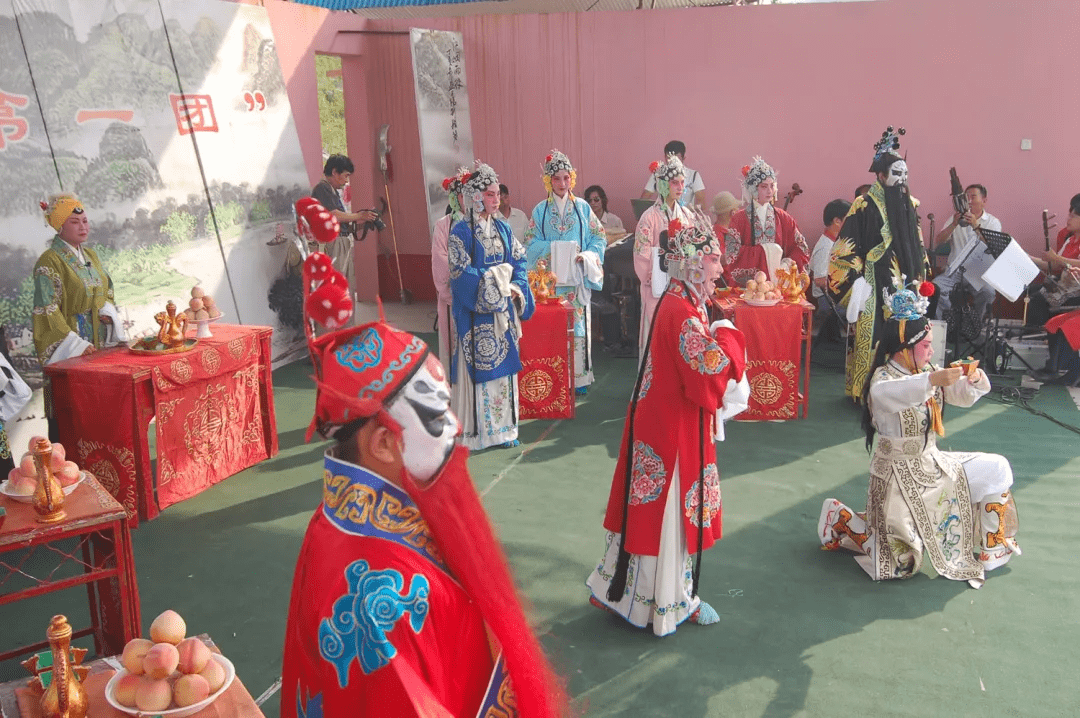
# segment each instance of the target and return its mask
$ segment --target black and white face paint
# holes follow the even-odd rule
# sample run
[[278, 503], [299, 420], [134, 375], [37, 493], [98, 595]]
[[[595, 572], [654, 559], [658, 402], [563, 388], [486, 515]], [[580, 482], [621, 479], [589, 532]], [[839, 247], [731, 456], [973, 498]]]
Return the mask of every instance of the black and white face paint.
[[885, 182], [885, 186], [889, 187], [898, 186], [906, 186], [908, 181], [908, 168], [904, 160], [898, 160], [889, 167]]
[[401, 425], [404, 447], [403, 462], [410, 475], [418, 482], [429, 482], [443, 465], [454, 447], [455, 439], [461, 428], [459, 420], [450, 409], [450, 389], [438, 359], [431, 354], [388, 409], [390, 416]]

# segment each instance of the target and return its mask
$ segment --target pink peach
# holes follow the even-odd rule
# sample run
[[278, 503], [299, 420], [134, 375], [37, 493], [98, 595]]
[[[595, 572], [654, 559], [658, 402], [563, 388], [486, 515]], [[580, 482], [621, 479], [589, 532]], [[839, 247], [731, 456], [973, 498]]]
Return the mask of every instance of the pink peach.
[[29, 496], [33, 495], [37, 487], [37, 482], [35, 478], [20, 475], [8, 485], [8, 491], [12, 494], [18, 496]]
[[176, 645], [185, 638], [186, 630], [186, 624], [180, 615], [172, 610], [166, 610], [154, 619], [150, 627], [150, 638], [156, 643], [164, 642]]
[[128, 673], [119, 678], [113, 689], [113, 696], [116, 701], [122, 705], [129, 707], [135, 707], [137, 690], [143, 679], [138, 675]]
[[179, 657], [178, 669], [185, 674], [199, 674], [211, 659], [211, 651], [201, 640], [195, 637], [189, 637], [181, 641], [177, 646]]
[[205, 308], [209, 309], [213, 307], [216, 303], [212, 296], [205, 295], [202, 297], [202, 301]]
[[161, 680], [166, 678], [178, 668], [179, 656], [176, 646], [169, 643], [156, 643], [147, 653], [143, 663], [144, 672], [151, 680]]
[[121, 662], [124, 667], [130, 674], [137, 675], [142, 675], [144, 671], [143, 663], [146, 656], [149, 651], [154, 645], [152, 641], [141, 638], [135, 638], [128, 642], [125, 647], [121, 658]]
[[205, 291], [199, 286], [194, 286], [191, 291], [191, 296], [194, 298], [201, 298], [205, 295]]
[[199, 309], [195, 314], [195, 319], [200, 320], [209, 319], [209, 315], [206, 309]]
[[224, 683], [225, 679], [225, 670], [222, 665], [216, 660], [212, 659], [207, 662], [205, 668], [198, 674], [207, 680], [210, 689], [210, 693], [214, 693], [220, 689]]
[[26, 452], [20, 460], [19, 466], [19, 470], [24, 476], [31, 477], [36, 477], [36, 466], [32, 455]]
[[135, 702], [136, 707], [141, 711], [154, 712], [166, 710], [172, 701], [172, 689], [166, 680], [150, 680], [145, 677], [141, 677], [136, 691]]
[[71, 461], [66, 461], [56, 474], [62, 486], [69, 486], [77, 482], [80, 478], [81, 472], [77, 464]]
[[207, 698], [210, 694], [210, 687], [208, 681], [201, 675], [195, 674], [193, 675], [185, 675], [177, 680], [174, 689], [174, 698], [177, 706], [182, 707], [190, 706]]
[[204, 302], [199, 298], [192, 298], [189, 302], [189, 306], [191, 310], [196, 311], [200, 310], [204, 308]]

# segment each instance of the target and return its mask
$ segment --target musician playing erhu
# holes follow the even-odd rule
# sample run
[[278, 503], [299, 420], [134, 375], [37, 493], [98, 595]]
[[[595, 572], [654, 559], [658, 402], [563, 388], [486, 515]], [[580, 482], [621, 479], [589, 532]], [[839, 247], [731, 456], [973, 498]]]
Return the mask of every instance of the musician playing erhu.
[[[1046, 274], [1059, 277], [1063, 271], [1072, 268], [1080, 268], [1080, 194], [1076, 194], [1070, 200], [1068, 216], [1065, 225], [1059, 232], [1053, 244], [1040, 256], [1031, 256], [1035, 264]], [[1050, 306], [1044, 294], [1040, 291], [1042, 285], [1032, 285], [1030, 292], [1031, 299], [1027, 315], [1027, 325], [1032, 326], [1042, 326], [1049, 318]], [[1074, 296], [1064, 301], [1063, 306], [1080, 306], [1080, 296]]]
[[[792, 258], [802, 272], [810, 259], [808, 246], [794, 219], [784, 210], [773, 205], [777, 190], [777, 172], [760, 157], [754, 157], [751, 164], [742, 167], [744, 210], [736, 211], [723, 238], [725, 277], [728, 284], [744, 285], [760, 271], [768, 272], [775, 280], [774, 272], [770, 270], [770, 261], [778, 267], [782, 258]], [[769, 245], [780, 248], [779, 256], [769, 259]]]
[[[945, 241], [950, 241], [949, 264], [962, 254], [972, 242], [981, 241], [976, 229], [986, 229], [999, 232], [1003, 230], [1000, 220], [985, 210], [986, 188], [980, 184], [971, 184], [963, 191], [970, 209], [965, 213], [957, 212], [934, 239], [934, 247]], [[933, 281], [937, 288], [938, 300], [936, 318], [941, 319], [952, 310], [951, 295], [961, 277], [959, 271], [937, 276]], [[981, 322], [996, 297], [996, 290], [988, 284], [977, 282], [981, 287], [977, 289], [966, 275], [962, 280], [966, 289], [972, 293], [976, 318]]]

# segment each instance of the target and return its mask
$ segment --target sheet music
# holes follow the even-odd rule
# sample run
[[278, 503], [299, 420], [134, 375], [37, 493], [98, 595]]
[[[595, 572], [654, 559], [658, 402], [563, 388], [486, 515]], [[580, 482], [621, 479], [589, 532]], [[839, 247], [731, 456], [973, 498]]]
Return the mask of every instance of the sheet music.
[[1028, 284], [1035, 279], [1039, 272], [1038, 268], [1016, 241], [1012, 240], [999, 257], [982, 276], [983, 280], [1012, 302], [1019, 298]]
[[550, 242], [551, 260], [552, 265], [549, 269], [556, 275], [556, 286], [576, 286], [577, 280], [574, 270], [574, 266], [578, 246], [576, 242], [559, 240]]
[[951, 275], [959, 270], [963, 266], [965, 279], [976, 291], [980, 291], [985, 285], [982, 277], [994, 262], [994, 258], [986, 250], [986, 246], [980, 240], [973, 240], [957, 255], [949, 263], [945, 271], [945, 275]]

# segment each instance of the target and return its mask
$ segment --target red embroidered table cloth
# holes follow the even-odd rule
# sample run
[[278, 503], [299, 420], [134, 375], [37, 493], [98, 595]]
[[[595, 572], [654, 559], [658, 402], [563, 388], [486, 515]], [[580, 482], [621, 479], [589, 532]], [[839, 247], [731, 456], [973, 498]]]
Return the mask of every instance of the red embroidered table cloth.
[[[192, 351], [163, 355], [141, 355], [120, 347], [46, 366], [62, 443], [77, 464], [92, 472], [125, 508], [133, 524], [154, 518], [161, 510], [277, 453], [278, 443], [274, 411], [270, 356], [270, 327], [217, 325], [213, 337], [201, 339]], [[156, 475], [152, 468], [147, 430], [150, 418], [156, 416]]]
[[765, 420], [805, 418], [808, 407], [810, 349], [812, 306], [782, 302], [770, 307], [751, 306], [741, 299], [728, 297], [711, 302], [714, 318], [728, 318], [745, 334], [747, 349], [747, 376], [751, 391], [748, 409], [737, 416], [737, 420]]
[[546, 419], [573, 418], [575, 414], [573, 330], [572, 307], [564, 300], [557, 303], [537, 303], [533, 316], [523, 324], [523, 335], [518, 348], [523, 366], [518, 378], [519, 414], [521, 419]]

